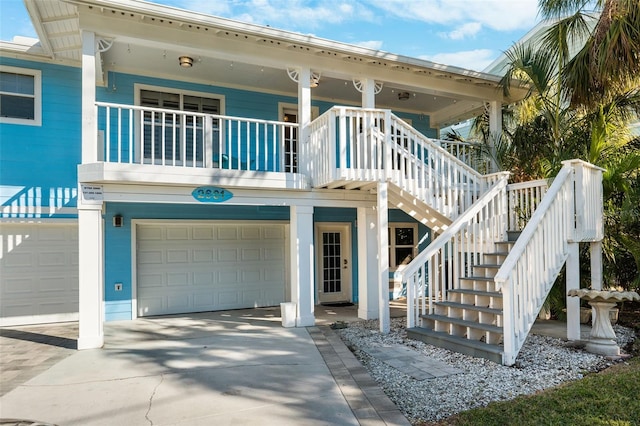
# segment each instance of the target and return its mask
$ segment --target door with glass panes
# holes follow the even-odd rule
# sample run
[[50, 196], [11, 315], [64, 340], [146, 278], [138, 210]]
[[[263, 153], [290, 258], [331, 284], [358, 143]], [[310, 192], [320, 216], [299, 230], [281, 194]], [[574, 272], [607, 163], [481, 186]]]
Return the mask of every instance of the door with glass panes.
[[317, 281], [318, 303], [325, 303], [346, 302], [351, 300], [351, 278], [352, 270], [351, 263], [350, 224], [338, 223], [325, 223], [316, 225]]
[[[220, 99], [177, 92], [141, 89], [140, 94], [140, 106], [150, 108], [144, 110], [142, 116], [141, 148], [138, 156], [142, 157], [142, 163], [149, 164], [201, 167], [205, 165], [204, 156], [206, 145], [212, 146], [213, 152], [207, 154], [214, 158], [220, 154], [219, 124], [217, 119], [208, 119], [202, 114], [211, 114], [216, 115], [220, 113]], [[208, 141], [208, 136], [213, 141]]]

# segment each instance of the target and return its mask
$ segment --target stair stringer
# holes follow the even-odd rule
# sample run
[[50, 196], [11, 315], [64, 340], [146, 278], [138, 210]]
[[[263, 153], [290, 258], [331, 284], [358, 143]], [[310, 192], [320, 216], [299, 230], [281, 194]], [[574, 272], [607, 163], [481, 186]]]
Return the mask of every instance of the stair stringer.
[[392, 181], [388, 182], [388, 199], [390, 204], [406, 213], [413, 218], [426, 226], [436, 233], [444, 231], [453, 221], [425, 202], [402, 188]]

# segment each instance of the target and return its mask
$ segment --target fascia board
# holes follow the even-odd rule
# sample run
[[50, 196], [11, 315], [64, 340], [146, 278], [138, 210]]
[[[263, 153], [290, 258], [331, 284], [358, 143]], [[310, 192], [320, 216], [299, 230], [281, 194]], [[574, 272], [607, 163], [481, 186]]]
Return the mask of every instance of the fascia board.
[[122, 10], [126, 12], [146, 16], [151, 16], [204, 26], [213, 27], [217, 30], [240, 32], [252, 37], [273, 39], [291, 44], [298, 44], [318, 50], [327, 50], [346, 55], [359, 56], [369, 60], [381, 60], [392, 62], [396, 65], [404, 65], [473, 78], [495, 84], [499, 83], [500, 77], [494, 75], [428, 61], [348, 44], [293, 32], [217, 17], [167, 6], [152, 4], [136, 0], [63, 0], [73, 4]]

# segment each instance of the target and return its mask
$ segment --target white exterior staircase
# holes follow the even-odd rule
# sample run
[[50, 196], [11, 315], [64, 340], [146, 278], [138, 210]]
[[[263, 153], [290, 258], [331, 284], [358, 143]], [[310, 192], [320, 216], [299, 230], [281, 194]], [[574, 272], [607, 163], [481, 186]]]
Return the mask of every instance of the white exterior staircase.
[[483, 175], [443, 148], [443, 144], [424, 136], [389, 111], [341, 107], [335, 107], [313, 122], [306, 157], [315, 159], [308, 165], [313, 187], [373, 190], [380, 181], [388, 184], [388, 205], [401, 209], [430, 228], [438, 236], [399, 273], [407, 292], [407, 325], [409, 337], [459, 352], [488, 359], [507, 365], [512, 365], [555, 280], [571, 253], [577, 253], [578, 242], [599, 242], [603, 238], [602, 201], [602, 169], [578, 160], [567, 161], [549, 189], [546, 180], [507, 185], [509, 173]]

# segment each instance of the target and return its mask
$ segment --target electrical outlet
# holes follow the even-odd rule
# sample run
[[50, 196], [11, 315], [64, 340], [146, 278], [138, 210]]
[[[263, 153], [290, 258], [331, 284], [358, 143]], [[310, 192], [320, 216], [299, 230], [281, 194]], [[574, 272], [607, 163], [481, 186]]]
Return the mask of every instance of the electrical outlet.
[[122, 283], [116, 283], [115, 286], [115, 291], [122, 291]]

